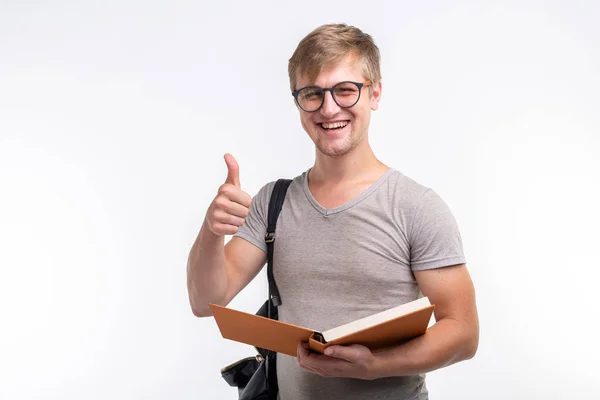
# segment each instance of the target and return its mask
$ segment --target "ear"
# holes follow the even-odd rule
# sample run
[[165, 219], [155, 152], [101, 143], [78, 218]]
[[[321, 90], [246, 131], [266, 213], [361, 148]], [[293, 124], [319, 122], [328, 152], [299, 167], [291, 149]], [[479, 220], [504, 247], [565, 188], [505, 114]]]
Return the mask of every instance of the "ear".
[[371, 110], [375, 111], [376, 110], [378, 109], [382, 91], [382, 84], [380, 80], [379, 82], [378, 82], [372, 86], [372, 92], [370, 98], [370, 102]]

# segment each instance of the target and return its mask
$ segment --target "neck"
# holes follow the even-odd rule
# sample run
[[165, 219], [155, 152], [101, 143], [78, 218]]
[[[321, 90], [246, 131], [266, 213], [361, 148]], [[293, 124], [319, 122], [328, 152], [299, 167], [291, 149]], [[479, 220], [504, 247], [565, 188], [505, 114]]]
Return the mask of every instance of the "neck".
[[364, 141], [347, 153], [341, 156], [329, 156], [322, 153], [316, 148], [315, 164], [310, 172], [309, 179], [314, 183], [324, 183], [333, 184], [351, 181], [362, 180], [387, 169], [385, 165], [377, 159], [370, 146], [367, 140], [362, 140]]

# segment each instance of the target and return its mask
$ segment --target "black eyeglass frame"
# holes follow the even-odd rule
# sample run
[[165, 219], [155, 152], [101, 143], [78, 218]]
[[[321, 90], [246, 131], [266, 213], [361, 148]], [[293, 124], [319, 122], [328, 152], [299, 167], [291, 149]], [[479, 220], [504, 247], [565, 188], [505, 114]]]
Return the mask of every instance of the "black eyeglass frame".
[[[328, 88], [322, 88], [318, 86], [314, 85], [304, 87], [296, 90], [291, 93], [295, 99], [296, 103], [303, 111], [312, 113], [320, 110], [324, 103], [325, 99], [325, 92], [329, 91], [335, 103], [341, 108], [350, 108], [356, 105], [360, 100], [363, 87], [367, 87], [372, 85], [372, 80], [368, 80], [362, 83], [350, 81], [343, 81], [338, 83], [332, 87]], [[338, 103], [334, 94], [334, 90], [337, 86], [348, 83], [355, 84], [358, 88], [358, 96], [356, 101], [352, 105], [348, 106], [343, 106]], [[300, 104], [298, 99], [298, 95], [302, 90], [312, 88], [320, 90], [322, 95], [322, 100], [320, 105], [314, 110], [309, 111], [303, 108]]]

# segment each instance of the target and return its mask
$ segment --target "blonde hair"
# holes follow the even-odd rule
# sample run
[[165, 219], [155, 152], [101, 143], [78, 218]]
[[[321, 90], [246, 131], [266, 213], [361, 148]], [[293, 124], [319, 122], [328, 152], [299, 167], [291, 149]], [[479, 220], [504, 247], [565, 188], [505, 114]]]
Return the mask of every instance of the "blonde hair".
[[371, 36], [363, 32], [358, 28], [344, 24], [329, 24], [318, 27], [301, 40], [289, 61], [288, 70], [291, 91], [296, 90], [296, 78], [301, 75], [307, 74], [309, 79], [312, 83], [323, 68], [334, 66], [349, 56], [355, 57], [355, 61], [362, 63], [364, 76], [375, 84], [381, 80], [380, 63], [380, 53]]

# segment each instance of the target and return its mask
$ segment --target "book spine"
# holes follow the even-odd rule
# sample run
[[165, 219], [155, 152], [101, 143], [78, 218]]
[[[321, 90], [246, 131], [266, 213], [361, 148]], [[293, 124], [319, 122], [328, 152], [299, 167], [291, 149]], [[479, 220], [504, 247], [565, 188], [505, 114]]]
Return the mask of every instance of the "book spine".
[[324, 341], [322, 337], [323, 336], [318, 333], [313, 333], [309, 339], [309, 345], [311, 350], [318, 353], [323, 354], [325, 349], [325, 348], [329, 346], [327, 344], [322, 342], [323, 341]]

